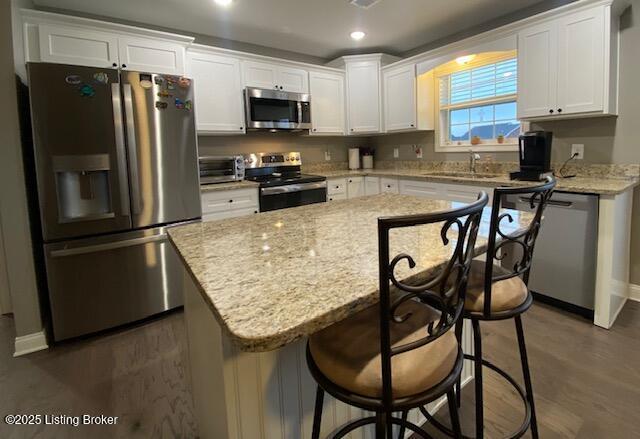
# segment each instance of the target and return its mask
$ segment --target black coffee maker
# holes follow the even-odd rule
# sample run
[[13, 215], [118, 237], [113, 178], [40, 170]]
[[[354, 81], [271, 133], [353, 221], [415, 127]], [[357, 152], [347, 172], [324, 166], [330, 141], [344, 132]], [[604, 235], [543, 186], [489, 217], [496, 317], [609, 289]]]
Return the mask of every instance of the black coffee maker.
[[536, 181], [542, 180], [547, 176], [553, 174], [550, 166], [551, 156], [552, 132], [544, 131], [530, 131], [519, 136], [519, 157], [520, 171], [510, 173], [511, 180]]

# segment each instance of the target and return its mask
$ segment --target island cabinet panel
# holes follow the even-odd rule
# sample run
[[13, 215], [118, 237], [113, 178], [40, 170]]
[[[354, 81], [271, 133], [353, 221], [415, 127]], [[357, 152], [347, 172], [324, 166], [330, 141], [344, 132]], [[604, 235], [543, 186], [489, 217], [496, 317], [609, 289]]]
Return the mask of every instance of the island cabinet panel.
[[[185, 317], [187, 328], [193, 395], [199, 433], [202, 439], [230, 439], [263, 438], [310, 439], [311, 435], [316, 384], [308, 371], [306, 360], [306, 340], [296, 341], [276, 350], [261, 353], [241, 352], [224, 333], [199, 290], [185, 270]], [[322, 421], [321, 436], [326, 437], [347, 421], [372, 415], [367, 412], [347, 405], [325, 394], [325, 404]], [[373, 427], [369, 426], [355, 431], [347, 437], [354, 439], [374, 439]], [[463, 347], [466, 352], [472, 352], [472, 337], [466, 324], [463, 336]], [[419, 425], [425, 421], [419, 411], [414, 410], [409, 413], [409, 420]], [[463, 385], [472, 380], [472, 368], [466, 363], [462, 375]], [[447, 399], [441, 399], [427, 406], [434, 413]]]

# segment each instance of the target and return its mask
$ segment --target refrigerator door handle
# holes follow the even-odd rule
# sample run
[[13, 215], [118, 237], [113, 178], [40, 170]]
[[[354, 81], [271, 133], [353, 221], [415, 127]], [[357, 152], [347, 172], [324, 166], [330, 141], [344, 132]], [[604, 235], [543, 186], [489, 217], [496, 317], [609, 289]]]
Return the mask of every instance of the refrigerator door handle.
[[124, 132], [122, 113], [122, 106], [120, 94], [120, 87], [119, 83], [111, 83], [113, 115], [113, 119], [115, 131], [116, 153], [120, 194], [121, 208], [123, 215], [130, 216], [130, 202], [128, 185], [126, 153], [125, 149]]
[[54, 250], [50, 252], [50, 256], [55, 258], [69, 256], [86, 254], [110, 250], [134, 246], [167, 240], [167, 235], [164, 232], [163, 234], [142, 237], [126, 240], [108, 243], [91, 245], [73, 248]]
[[129, 158], [129, 169], [131, 194], [132, 210], [134, 215], [140, 214], [141, 210], [140, 191], [139, 185], [138, 166], [136, 136], [131, 84], [124, 83], [123, 86], [125, 110], [125, 116], [127, 128], [127, 139]]

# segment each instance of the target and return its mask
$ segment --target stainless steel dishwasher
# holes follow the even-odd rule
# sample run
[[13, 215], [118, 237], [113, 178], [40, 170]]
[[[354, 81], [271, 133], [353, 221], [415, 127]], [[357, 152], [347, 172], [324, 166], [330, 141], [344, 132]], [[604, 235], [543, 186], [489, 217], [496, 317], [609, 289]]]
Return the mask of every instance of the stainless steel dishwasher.
[[[536, 298], [562, 307], [589, 317], [593, 316], [594, 305], [597, 247], [598, 207], [598, 196], [560, 192], [554, 192], [545, 210], [540, 233], [536, 243], [529, 285], [530, 290], [535, 293]], [[504, 207], [527, 211], [531, 211], [529, 207], [530, 199], [520, 196], [510, 196], [505, 198]], [[504, 257], [503, 263], [512, 266], [514, 258], [520, 256], [514, 251]]]

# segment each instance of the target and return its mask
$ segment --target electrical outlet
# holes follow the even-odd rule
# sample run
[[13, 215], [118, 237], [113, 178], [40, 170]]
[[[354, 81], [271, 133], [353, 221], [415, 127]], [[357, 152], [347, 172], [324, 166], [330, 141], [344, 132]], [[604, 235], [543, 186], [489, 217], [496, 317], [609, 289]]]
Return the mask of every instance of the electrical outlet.
[[325, 160], [327, 161], [331, 161], [331, 155], [330, 151], [326, 150], [328, 151], [325, 151]]
[[572, 144], [571, 150], [571, 154], [574, 159], [576, 159], [580, 160], [584, 159], [584, 144]]
[[416, 158], [421, 159], [423, 158], [423, 154], [422, 149], [419, 145], [413, 145], [414, 150], [416, 154]]
[[395, 147], [397, 148], [394, 148], [393, 153], [393, 157], [395, 158], [399, 158], [399, 148]]

